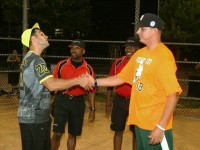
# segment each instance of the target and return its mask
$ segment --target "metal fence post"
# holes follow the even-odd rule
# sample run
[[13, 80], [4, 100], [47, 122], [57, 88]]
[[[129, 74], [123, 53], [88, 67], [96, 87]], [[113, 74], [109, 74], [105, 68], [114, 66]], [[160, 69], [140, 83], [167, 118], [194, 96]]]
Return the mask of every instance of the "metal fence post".
[[[28, 23], [28, 1], [30, 0], [23, 0], [23, 7], [22, 5], [23, 9], [23, 22], [22, 20], [23, 31], [27, 29]], [[27, 49], [24, 45], [23, 48], [22, 54], [24, 57], [27, 51]]]

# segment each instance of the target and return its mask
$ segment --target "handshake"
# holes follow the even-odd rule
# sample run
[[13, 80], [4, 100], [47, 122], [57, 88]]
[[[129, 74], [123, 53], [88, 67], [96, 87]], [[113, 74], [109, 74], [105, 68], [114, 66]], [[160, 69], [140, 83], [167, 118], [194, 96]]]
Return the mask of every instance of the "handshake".
[[78, 85], [79, 85], [85, 89], [86, 90], [92, 90], [94, 87], [97, 88], [97, 85], [95, 84], [95, 80], [91, 75], [86, 72], [86, 74], [83, 74], [77, 78]]

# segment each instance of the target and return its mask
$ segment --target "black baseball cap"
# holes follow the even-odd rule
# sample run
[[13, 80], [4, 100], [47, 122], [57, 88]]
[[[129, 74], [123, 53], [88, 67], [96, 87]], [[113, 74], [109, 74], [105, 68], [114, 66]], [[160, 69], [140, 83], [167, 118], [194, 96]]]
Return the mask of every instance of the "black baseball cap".
[[137, 37], [131, 37], [127, 39], [126, 40], [124, 46], [128, 46], [139, 47], [140, 45], [139, 41]]
[[146, 27], [157, 28], [162, 31], [164, 28], [164, 21], [158, 16], [154, 14], [148, 13], [146, 13], [142, 15], [140, 19], [139, 23], [137, 23], [135, 24], [139, 27]]
[[76, 45], [80, 47], [81, 48], [85, 48], [85, 43], [82, 41], [84, 40], [78, 39], [74, 40], [73, 40], [71, 44], [68, 46], [71, 47], [72, 45]]

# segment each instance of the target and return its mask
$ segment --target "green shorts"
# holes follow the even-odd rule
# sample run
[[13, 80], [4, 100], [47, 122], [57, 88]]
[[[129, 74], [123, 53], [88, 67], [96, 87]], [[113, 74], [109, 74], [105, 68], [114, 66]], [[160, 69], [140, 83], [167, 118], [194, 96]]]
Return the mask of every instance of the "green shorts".
[[[136, 141], [137, 145], [137, 150], [162, 150], [161, 144], [159, 144], [153, 145], [149, 144], [149, 140], [148, 136], [149, 136], [151, 132], [150, 130], [146, 130], [142, 129], [137, 126], [135, 126]], [[172, 129], [168, 130], [165, 131], [165, 135], [169, 148], [169, 150], [173, 150], [173, 142]]]

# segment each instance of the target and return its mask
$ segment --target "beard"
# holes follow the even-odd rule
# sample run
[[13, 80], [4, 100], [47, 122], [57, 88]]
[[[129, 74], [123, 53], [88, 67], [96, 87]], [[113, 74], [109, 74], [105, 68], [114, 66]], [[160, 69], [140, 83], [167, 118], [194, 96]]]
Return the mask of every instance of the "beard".
[[71, 53], [71, 57], [75, 59], [78, 57], [77, 53]]
[[44, 41], [40, 40], [39, 43], [41, 45], [45, 48], [46, 48], [50, 45], [48, 41]]
[[83, 58], [76, 53], [71, 53], [72, 60], [77, 61], [83, 60], [81, 59]]

